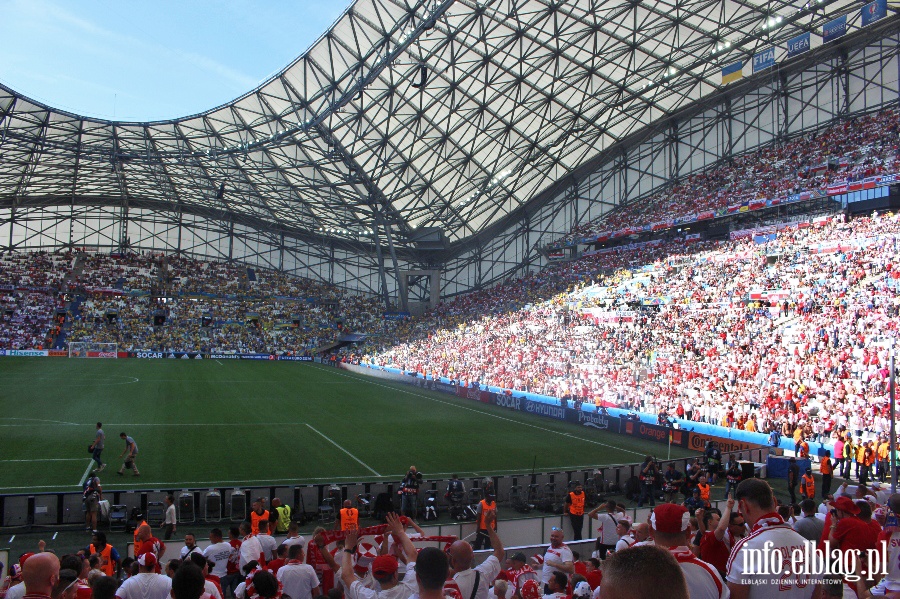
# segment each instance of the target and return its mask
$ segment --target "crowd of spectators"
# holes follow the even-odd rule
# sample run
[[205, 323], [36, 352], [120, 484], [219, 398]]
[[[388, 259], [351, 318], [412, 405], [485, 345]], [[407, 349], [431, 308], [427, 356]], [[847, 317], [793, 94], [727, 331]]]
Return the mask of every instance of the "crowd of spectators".
[[[290, 511], [266, 510], [261, 497], [246, 521], [230, 529], [227, 539], [220, 528], [209, 530], [209, 543], [202, 548], [191, 531], [176, 549], [156, 537], [150, 524], [140, 523], [135, 532], [134, 557], [126, 557], [108, 542], [105, 533], [93, 531], [90, 545], [60, 558], [41, 540], [38, 553], [21, 554], [0, 587], [2, 599], [41, 597], [55, 599], [312, 599], [321, 595], [333, 599], [654, 599], [663, 595], [674, 599], [783, 596], [795, 598], [895, 596], [900, 587], [900, 567], [894, 547], [900, 539], [896, 518], [900, 513], [900, 494], [844, 484], [833, 494], [823, 492], [821, 501], [813, 491], [798, 505], [781, 504], [766, 481], [752, 477], [738, 482], [720, 510], [695, 492], [682, 505], [673, 500], [654, 506], [644, 521], [636, 521], [614, 501], [606, 501], [585, 514], [577, 487], [567, 508], [577, 510], [579, 524], [586, 514], [592, 532], [586, 546], [567, 545], [565, 531], [555, 525], [550, 531], [548, 544], [508, 551], [499, 533], [497, 505], [490, 494], [482, 502], [478, 525], [490, 553], [476, 560], [476, 545], [452, 535], [430, 536], [413, 520], [387, 512], [383, 524], [360, 526], [357, 512], [346, 501], [337, 529], [316, 528], [309, 539], [302, 537]], [[774, 562], [778, 570], [754, 568], [753, 552], [763, 549], [785, 557]], [[824, 550], [825, 559], [810, 559], [809, 554]], [[708, 472], [700, 477], [699, 489], [706, 487]], [[873, 560], [875, 555], [890, 555], [890, 559]], [[668, 476], [682, 475], [669, 469]]]
[[749, 239], [684, 247], [672, 244], [596, 256], [541, 272], [491, 290], [442, 304], [430, 318], [419, 322], [405, 342], [355, 357], [357, 361], [447, 378], [466, 385], [477, 384], [568, 399], [578, 403], [620, 407], [671, 416], [688, 414], [691, 419], [762, 432], [785, 425], [820, 430], [825, 441], [841, 429], [876, 435], [886, 431], [888, 340], [897, 335], [898, 313], [897, 276], [893, 264], [900, 227], [900, 218], [889, 214], [846, 222], [841, 218], [781, 230], [776, 239], [762, 246]]
[[72, 260], [71, 254], [54, 254], [42, 251], [36, 252], [12, 253], [0, 257], [0, 289], [27, 288], [33, 290], [49, 290], [59, 288]]
[[[382, 312], [375, 299], [338, 293], [335, 287], [273, 271], [180, 256], [150, 255], [95, 257], [85, 261], [79, 281], [102, 283], [95, 286], [81, 285], [89, 294], [72, 318], [73, 324], [67, 339], [74, 341], [117, 343], [121, 351], [151, 350], [158, 351], [265, 353], [301, 353], [311, 351], [335, 340], [343, 332], [378, 332]], [[110, 292], [110, 283], [121, 282], [127, 273], [131, 273], [120, 292]], [[154, 294], [134, 294], [130, 292], [154, 289]], [[153, 321], [157, 314], [164, 316], [162, 325]]]
[[850, 181], [900, 171], [900, 145], [897, 140], [900, 129], [900, 113], [893, 108], [874, 114], [864, 116], [811, 133], [785, 143], [768, 146], [736, 157], [730, 162], [718, 163], [706, 172], [690, 175], [647, 197], [620, 207], [591, 222], [581, 224], [554, 244], [634, 227], [643, 226], [759, 200], [781, 198], [802, 192], [826, 191], [829, 184], [846, 179]]
[[[62, 330], [56, 319], [56, 308], [67, 308], [66, 341], [117, 342], [122, 351], [139, 350], [200, 352], [301, 353], [327, 345], [346, 332], [382, 334], [382, 311], [376, 299], [346, 294], [331, 285], [270, 270], [158, 253], [100, 253], [80, 251], [57, 254], [34, 252], [8, 255], [0, 259], [0, 349], [49, 349]], [[70, 299], [78, 295], [85, 299], [75, 309], [60, 298], [68, 291]], [[162, 325], [153, 322], [157, 313], [166, 316]]]
[[17, 291], [0, 291], [0, 349], [10, 350], [49, 349], [59, 332], [59, 325], [55, 320], [56, 308], [64, 305], [51, 293], [23, 291]]

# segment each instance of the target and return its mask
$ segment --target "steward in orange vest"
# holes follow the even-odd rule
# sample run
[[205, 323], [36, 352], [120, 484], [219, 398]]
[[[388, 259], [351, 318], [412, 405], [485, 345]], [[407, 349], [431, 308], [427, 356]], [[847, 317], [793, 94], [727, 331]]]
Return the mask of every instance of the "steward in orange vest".
[[259, 533], [259, 525], [260, 521], [269, 522], [269, 514], [268, 510], [263, 510], [262, 501], [258, 500], [253, 503], [253, 510], [250, 514], [251, 534], [255, 535]]
[[358, 523], [359, 513], [358, 509], [352, 507], [352, 504], [350, 500], [344, 500], [343, 507], [340, 511], [340, 518], [341, 530], [345, 531], [350, 530], [354, 530], [359, 528]]
[[700, 493], [700, 498], [704, 503], [707, 509], [710, 507], [710, 485], [706, 481], [706, 477], [700, 477], [702, 482], [698, 482], [697, 487]]
[[815, 499], [815, 481], [811, 469], [807, 469], [805, 474], [801, 477], [800, 484], [800, 492], [803, 497], [809, 499]]
[[[493, 496], [489, 494], [478, 503], [477, 514], [478, 515], [477, 524], [478, 530], [473, 548], [476, 550], [493, 548], [487, 530], [487, 518], [490, 514], [496, 516], [496, 503]], [[496, 519], [494, 519], [492, 525], [493, 531], [497, 529]]]
[[100, 568], [106, 576], [115, 577], [120, 560], [120, 556], [113, 546], [107, 543], [105, 533], [101, 532], [94, 532], [91, 545], [88, 548], [89, 555], [97, 554], [100, 558]]
[[586, 495], [581, 484], [577, 484], [574, 490], [567, 495], [566, 499], [567, 509], [574, 532], [573, 540], [578, 541], [582, 539], [583, 520]]

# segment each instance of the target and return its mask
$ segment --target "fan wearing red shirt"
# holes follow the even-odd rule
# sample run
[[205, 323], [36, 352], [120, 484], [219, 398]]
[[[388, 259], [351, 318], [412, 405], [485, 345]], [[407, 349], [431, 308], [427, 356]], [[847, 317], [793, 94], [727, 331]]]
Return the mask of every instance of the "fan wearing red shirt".
[[592, 590], [596, 589], [600, 584], [602, 580], [602, 573], [600, 569], [601, 561], [596, 558], [590, 558], [587, 562], [586, 566], [587, 570], [586, 579]]
[[708, 528], [714, 524], [715, 528], [704, 533], [700, 540], [699, 553], [700, 559], [714, 566], [721, 576], [725, 576], [727, 563], [731, 550], [739, 539], [745, 537], [747, 532], [745, 522], [741, 514], [733, 511], [734, 499], [729, 497], [725, 510], [721, 517], [716, 519], [717, 513], [704, 513], [704, 526]]
[[838, 548], [845, 553], [856, 549], [859, 555], [865, 555], [867, 550], [876, 548], [878, 541], [878, 533], [866, 523], [859, 518], [860, 508], [848, 496], [841, 496], [832, 504], [831, 521], [828, 539], [832, 547]]
[[148, 525], [141, 525], [137, 531], [136, 542], [134, 548], [134, 555], [135, 559], [147, 553], [151, 553], [158, 559], [155, 568], [157, 574], [161, 574], [161, 568], [159, 564], [159, 558], [165, 553], [165, 543], [152, 535], [152, 528]]
[[265, 568], [277, 576], [278, 570], [286, 563], [287, 551], [290, 546], [282, 544], [277, 547], [276, 559], [268, 561]]

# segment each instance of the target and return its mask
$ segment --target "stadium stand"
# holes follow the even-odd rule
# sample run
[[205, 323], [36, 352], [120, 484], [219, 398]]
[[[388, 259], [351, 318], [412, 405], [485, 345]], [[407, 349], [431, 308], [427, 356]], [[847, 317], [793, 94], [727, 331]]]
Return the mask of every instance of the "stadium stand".
[[839, 180], [853, 181], [900, 170], [897, 135], [898, 129], [898, 111], [889, 109], [815, 132], [782, 145], [770, 146], [735, 158], [732, 163], [719, 164], [707, 171], [696, 174], [656, 192], [648, 198], [621, 207], [592, 222], [581, 225], [551, 245], [557, 247], [578, 239], [614, 236], [618, 232], [631, 231], [633, 227], [670, 223], [673, 219], [690, 215], [706, 219], [731, 206], [749, 205], [756, 201], [805, 192], [826, 192], [830, 183]]
[[900, 220], [894, 215], [845, 221], [841, 217], [788, 227], [763, 246], [751, 239], [687, 246], [674, 242], [651, 248], [592, 256], [492, 290], [443, 304], [408, 342], [355, 359], [470, 383], [536, 393], [588, 403], [673, 415], [689, 405], [696, 420], [762, 432], [774, 427], [807, 428], [809, 436], [831, 438], [840, 428], [879, 435], [886, 431], [886, 336], [897, 329], [897, 276], [893, 264]]

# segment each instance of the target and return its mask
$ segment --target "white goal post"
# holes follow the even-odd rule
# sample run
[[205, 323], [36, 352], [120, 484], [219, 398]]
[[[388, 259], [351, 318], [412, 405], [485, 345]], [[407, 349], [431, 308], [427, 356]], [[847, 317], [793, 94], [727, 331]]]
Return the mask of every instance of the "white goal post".
[[70, 342], [68, 345], [68, 358], [97, 358], [114, 359], [118, 357], [118, 352], [117, 343], [83, 342]]

